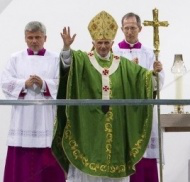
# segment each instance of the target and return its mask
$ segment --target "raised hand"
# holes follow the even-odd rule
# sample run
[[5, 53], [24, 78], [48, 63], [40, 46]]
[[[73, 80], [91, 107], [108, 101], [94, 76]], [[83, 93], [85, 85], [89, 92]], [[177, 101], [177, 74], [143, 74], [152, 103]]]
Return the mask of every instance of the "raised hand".
[[62, 31], [61, 36], [63, 40], [64, 45], [63, 49], [66, 50], [70, 49], [70, 46], [73, 42], [76, 36], [76, 34], [74, 34], [71, 38], [70, 31], [70, 27], [66, 28], [67, 27], [64, 27], [63, 32]]

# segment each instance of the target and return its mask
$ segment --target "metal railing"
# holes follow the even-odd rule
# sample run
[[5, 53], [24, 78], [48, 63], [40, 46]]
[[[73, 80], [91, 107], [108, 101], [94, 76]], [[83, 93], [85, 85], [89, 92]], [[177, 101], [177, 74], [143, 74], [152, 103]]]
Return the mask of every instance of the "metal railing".
[[173, 99], [162, 99], [158, 100], [150, 99], [113, 99], [109, 100], [93, 99], [67, 99], [49, 100], [8, 100], [0, 99], [0, 105], [152, 105], [190, 105], [190, 99], [179, 100]]

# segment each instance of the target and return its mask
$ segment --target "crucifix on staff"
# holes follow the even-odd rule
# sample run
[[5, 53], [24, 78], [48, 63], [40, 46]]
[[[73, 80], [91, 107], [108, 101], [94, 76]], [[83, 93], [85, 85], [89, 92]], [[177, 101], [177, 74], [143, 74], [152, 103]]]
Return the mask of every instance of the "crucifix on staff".
[[166, 27], [170, 24], [166, 21], [159, 21], [158, 16], [158, 9], [154, 8], [156, 9], [153, 9], [153, 21], [149, 21], [145, 20], [143, 24], [145, 26], [152, 26], [154, 30], [154, 35], [153, 35], [154, 37], [153, 42], [155, 50], [154, 51], [156, 58], [157, 61], [158, 59], [158, 55], [160, 50], [159, 49], [160, 44], [159, 35], [159, 28], [160, 26], [165, 27]]

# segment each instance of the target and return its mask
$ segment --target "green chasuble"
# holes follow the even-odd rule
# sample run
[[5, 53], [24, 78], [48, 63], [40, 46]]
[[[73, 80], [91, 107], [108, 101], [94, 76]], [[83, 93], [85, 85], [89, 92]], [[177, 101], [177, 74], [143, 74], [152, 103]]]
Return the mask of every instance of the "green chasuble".
[[[152, 105], [142, 106], [109, 106], [107, 112], [103, 112], [102, 106], [93, 106], [58, 106], [57, 115], [57, 119], [55, 125], [55, 132], [52, 147], [53, 153], [63, 168], [67, 171], [70, 163], [83, 172], [95, 176], [103, 176], [113, 178], [125, 177], [135, 172], [135, 164], [140, 161], [147, 147], [150, 137], [152, 122]], [[69, 70], [64, 70], [62, 65], [60, 72], [60, 81], [57, 99], [145, 99], [152, 99], [152, 73], [136, 64], [122, 57], [118, 57], [111, 54], [110, 61], [102, 60], [96, 56], [95, 51], [88, 54], [80, 51], [72, 51], [72, 63]]]

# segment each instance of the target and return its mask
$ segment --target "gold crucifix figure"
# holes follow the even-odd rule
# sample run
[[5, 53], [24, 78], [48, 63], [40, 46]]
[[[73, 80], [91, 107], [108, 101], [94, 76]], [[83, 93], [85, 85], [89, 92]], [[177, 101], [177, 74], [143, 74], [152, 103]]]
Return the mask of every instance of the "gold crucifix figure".
[[170, 24], [166, 21], [159, 21], [158, 18], [158, 9], [154, 8], [156, 9], [153, 9], [153, 21], [149, 21], [145, 20], [143, 24], [145, 26], [152, 26], [154, 30], [154, 36], [153, 34], [154, 38], [153, 40], [154, 42], [154, 46], [155, 50], [154, 50], [156, 57], [156, 61], [158, 57], [160, 43], [159, 36], [159, 28], [160, 26], [165, 27], [166, 27]]

